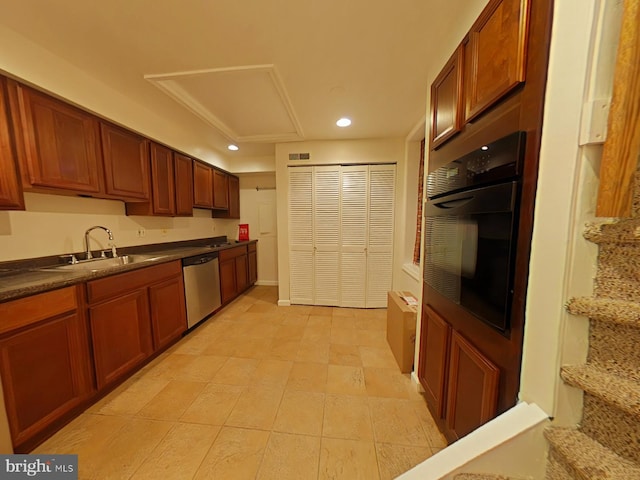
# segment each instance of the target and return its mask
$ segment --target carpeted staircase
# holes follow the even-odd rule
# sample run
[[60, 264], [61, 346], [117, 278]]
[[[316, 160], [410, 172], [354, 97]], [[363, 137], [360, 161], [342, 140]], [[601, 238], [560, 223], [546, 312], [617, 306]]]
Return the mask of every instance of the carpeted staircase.
[[597, 271], [593, 297], [571, 299], [566, 307], [571, 314], [587, 317], [590, 324], [589, 352], [586, 365], [565, 365], [561, 370], [561, 377], [565, 383], [584, 391], [584, 410], [581, 424], [576, 429], [552, 427], [546, 430], [545, 434], [550, 446], [546, 480], [599, 479], [640, 480], [640, 218], [605, 224], [590, 224], [583, 236], [599, 246]]

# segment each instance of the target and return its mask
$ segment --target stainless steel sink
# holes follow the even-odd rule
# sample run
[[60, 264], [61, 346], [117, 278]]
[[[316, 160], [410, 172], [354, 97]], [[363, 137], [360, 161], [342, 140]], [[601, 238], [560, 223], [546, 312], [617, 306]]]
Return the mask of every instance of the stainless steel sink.
[[49, 267], [41, 269], [47, 271], [73, 271], [94, 272], [117, 267], [124, 265], [146, 262], [151, 262], [161, 258], [163, 256], [134, 254], [135, 255], [124, 255], [112, 258], [98, 258], [82, 261], [72, 264], [67, 264]]

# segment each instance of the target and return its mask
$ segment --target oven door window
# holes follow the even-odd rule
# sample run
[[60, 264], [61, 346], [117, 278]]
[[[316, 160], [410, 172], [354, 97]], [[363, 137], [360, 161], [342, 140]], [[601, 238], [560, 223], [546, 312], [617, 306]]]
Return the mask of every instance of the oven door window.
[[[515, 214], [510, 196], [515, 193], [515, 183], [512, 188], [503, 188], [486, 196], [487, 191], [496, 187], [489, 187], [478, 195], [471, 191], [463, 196], [459, 194], [454, 198], [449, 197], [432, 202], [431, 208], [426, 208], [425, 249], [424, 281], [441, 294], [504, 333], [509, 328], [509, 320], [513, 275], [512, 268], [515, 245]], [[506, 208], [496, 208], [494, 193], [506, 195], [500, 203]]]

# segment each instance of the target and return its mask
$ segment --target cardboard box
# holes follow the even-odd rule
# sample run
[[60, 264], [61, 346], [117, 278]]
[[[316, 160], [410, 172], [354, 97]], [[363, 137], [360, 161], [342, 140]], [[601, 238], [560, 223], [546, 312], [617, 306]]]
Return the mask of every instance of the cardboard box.
[[387, 318], [387, 340], [402, 373], [410, 373], [413, 369], [416, 330], [417, 306], [410, 306], [402, 299], [400, 295], [412, 295], [408, 292], [401, 292], [389, 291], [388, 295]]

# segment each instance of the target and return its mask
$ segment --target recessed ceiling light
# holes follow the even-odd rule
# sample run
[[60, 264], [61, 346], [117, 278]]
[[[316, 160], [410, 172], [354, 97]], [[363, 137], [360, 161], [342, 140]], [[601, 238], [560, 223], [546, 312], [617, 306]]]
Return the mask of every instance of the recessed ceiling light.
[[336, 123], [337, 126], [342, 127], [346, 127], [350, 126], [352, 122], [351, 121], [349, 118], [343, 117], [344, 118], [340, 118]]
[[486, 146], [482, 146], [481, 149], [481, 150], [486, 151], [490, 148], [489, 147], [485, 145]]
[[239, 148], [238, 146], [234, 144], [231, 144], [227, 146], [228, 150], [235, 151], [239, 150]]

